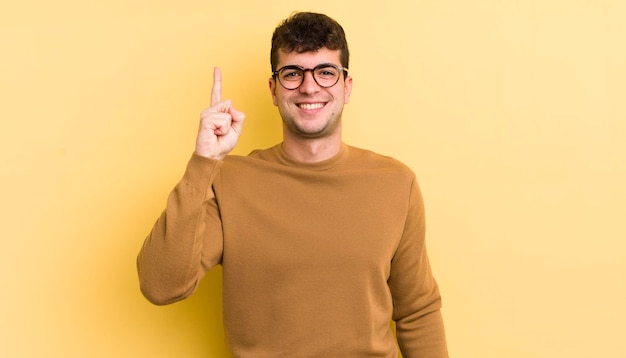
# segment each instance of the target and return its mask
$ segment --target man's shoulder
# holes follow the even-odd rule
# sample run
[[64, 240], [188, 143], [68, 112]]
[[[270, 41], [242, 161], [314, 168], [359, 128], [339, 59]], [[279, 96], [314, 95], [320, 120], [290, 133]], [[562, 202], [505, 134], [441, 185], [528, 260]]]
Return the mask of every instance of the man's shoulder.
[[229, 154], [224, 160], [225, 163], [231, 163], [233, 164], [238, 163], [242, 163], [259, 160], [266, 161], [276, 161], [277, 154], [276, 153], [276, 146], [260, 149], [255, 149], [250, 152], [246, 155]]
[[352, 146], [348, 146], [349, 152], [349, 159], [352, 164], [363, 169], [383, 169], [396, 170], [400, 172], [404, 172], [412, 175], [413, 171], [403, 162], [391, 156], [382, 154], [369, 149], [366, 149]]
[[277, 160], [277, 152], [279, 144], [266, 148], [252, 150], [246, 157], [248, 158], [264, 160], [269, 161], [273, 161]]
[[274, 147], [263, 149], [254, 149], [248, 155], [240, 154], [229, 154], [223, 159], [222, 172], [244, 172], [267, 171], [277, 166], [279, 162]]

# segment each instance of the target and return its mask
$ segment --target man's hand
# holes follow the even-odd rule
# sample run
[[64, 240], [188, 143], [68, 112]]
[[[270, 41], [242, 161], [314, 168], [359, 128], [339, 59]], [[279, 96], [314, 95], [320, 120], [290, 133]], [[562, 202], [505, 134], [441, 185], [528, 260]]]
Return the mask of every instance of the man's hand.
[[199, 129], [196, 142], [196, 153], [201, 156], [213, 159], [223, 159], [235, 146], [242, 131], [245, 115], [234, 108], [230, 100], [221, 101], [222, 83], [221, 73], [218, 67], [215, 67], [213, 85], [211, 95], [211, 106], [203, 111], [202, 110]]

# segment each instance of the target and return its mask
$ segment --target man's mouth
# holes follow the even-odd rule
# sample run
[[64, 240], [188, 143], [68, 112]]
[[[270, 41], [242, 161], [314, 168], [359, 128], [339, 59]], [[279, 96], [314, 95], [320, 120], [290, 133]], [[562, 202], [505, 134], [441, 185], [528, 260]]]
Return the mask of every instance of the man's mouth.
[[321, 108], [326, 104], [323, 103], [302, 103], [298, 104], [298, 107], [304, 110], [313, 110]]

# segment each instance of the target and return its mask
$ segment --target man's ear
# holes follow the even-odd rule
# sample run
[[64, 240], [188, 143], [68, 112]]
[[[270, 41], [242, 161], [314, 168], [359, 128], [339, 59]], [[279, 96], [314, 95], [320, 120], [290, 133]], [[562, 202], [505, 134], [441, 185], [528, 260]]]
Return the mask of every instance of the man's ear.
[[345, 80], [345, 85], [344, 83], [345, 89], [344, 98], [344, 102], [346, 105], [349, 101], [349, 100], [352, 90], [353, 80], [351, 76], [348, 76]]
[[272, 77], [270, 77], [269, 80], [269, 88], [272, 98], [273, 103], [276, 107], [278, 104], [276, 94], [277, 85], [276, 80]]

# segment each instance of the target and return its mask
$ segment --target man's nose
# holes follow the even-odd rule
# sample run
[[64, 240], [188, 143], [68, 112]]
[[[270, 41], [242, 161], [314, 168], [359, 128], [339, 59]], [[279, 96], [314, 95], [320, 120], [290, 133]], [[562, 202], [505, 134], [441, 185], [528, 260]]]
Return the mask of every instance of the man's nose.
[[314, 78], [313, 71], [311, 70], [306, 70], [303, 75], [303, 81], [300, 87], [300, 91], [306, 93], [312, 93], [317, 91], [321, 88], [320, 87], [317, 83]]

